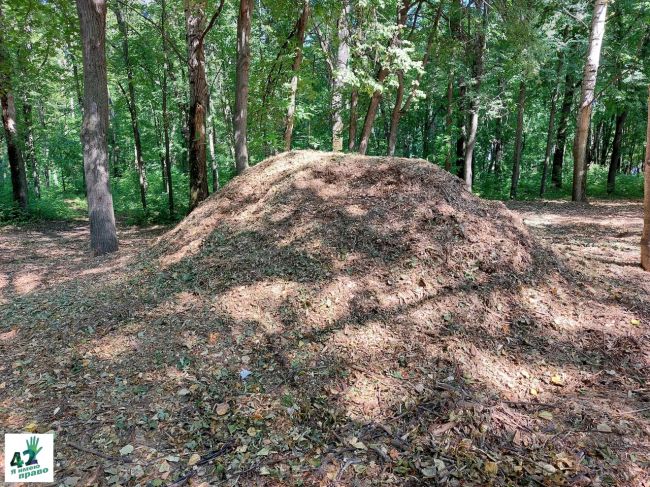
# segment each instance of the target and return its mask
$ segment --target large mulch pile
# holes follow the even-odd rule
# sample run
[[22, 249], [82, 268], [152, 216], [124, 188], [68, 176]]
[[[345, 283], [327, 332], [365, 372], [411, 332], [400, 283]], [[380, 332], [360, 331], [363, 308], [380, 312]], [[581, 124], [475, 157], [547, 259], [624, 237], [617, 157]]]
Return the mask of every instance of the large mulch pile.
[[97, 266], [59, 284], [20, 295], [0, 307], [0, 351], [6, 359], [0, 365], [0, 419], [5, 431], [56, 431], [57, 479], [67, 485], [385, 485], [650, 485], [650, 409], [648, 327], [650, 305], [647, 287], [624, 288], [625, 278], [593, 280], [552, 246], [533, 237], [519, 218], [500, 203], [482, 201], [463, 189], [462, 181], [425, 161], [294, 151], [274, 157], [247, 171], [137, 256], [102, 259]]

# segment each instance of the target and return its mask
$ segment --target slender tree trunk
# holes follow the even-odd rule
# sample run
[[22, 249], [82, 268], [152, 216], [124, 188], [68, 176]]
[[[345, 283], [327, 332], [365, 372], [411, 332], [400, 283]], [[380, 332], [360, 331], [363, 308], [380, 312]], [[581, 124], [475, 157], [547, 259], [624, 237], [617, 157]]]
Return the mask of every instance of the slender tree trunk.
[[644, 168], [644, 220], [643, 233], [641, 243], [641, 265], [646, 271], [650, 271], [650, 85], [648, 88], [649, 93], [648, 104], [648, 116], [646, 140], [646, 150]]
[[343, 0], [338, 22], [338, 45], [335, 69], [333, 74], [332, 95], [331, 105], [332, 109], [332, 151], [339, 152], [343, 150], [343, 113], [343, 90], [347, 73], [349, 58], [349, 39], [350, 35], [348, 19], [350, 14], [350, 5], [348, 0]]
[[459, 178], [464, 178], [464, 165], [466, 148], [467, 134], [467, 115], [465, 110], [466, 104], [467, 87], [463, 79], [461, 79], [459, 89], [459, 107], [457, 115], [457, 130], [458, 132], [456, 142], [456, 172]]
[[418, 87], [429, 61], [432, 49], [437, 32], [438, 26], [442, 13], [444, 2], [440, 2], [436, 14], [434, 22], [430, 29], [424, 55], [422, 61], [421, 71], [418, 75], [412, 89], [403, 106], [402, 103], [404, 96], [405, 83], [404, 72], [400, 70], [398, 73], [398, 87], [395, 104], [391, 116], [390, 131], [388, 139], [388, 156], [394, 156], [400, 119], [407, 113], [415, 96], [415, 89]]
[[173, 194], [172, 165], [170, 153], [170, 122], [168, 108], [168, 86], [169, 54], [166, 39], [166, 0], [161, 0], [161, 23], [162, 45], [164, 56], [164, 61], [162, 85], [162, 106], [163, 128], [165, 176], [167, 184], [166, 189], [168, 197], [168, 205], [170, 218], [174, 218], [174, 198]]
[[453, 146], [452, 142], [453, 122], [453, 73], [451, 73], [448, 81], [447, 92], [447, 104], [446, 121], [447, 149], [445, 161], [445, 169], [450, 173], [452, 166], [452, 154]]
[[216, 126], [215, 122], [214, 117], [211, 117], [211, 135], [210, 146], [212, 166], [212, 180], [213, 192], [219, 191], [219, 166], [215, 148], [216, 148], [217, 144], [217, 135]]
[[123, 59], [127, 73], [128, 89], [127, 101], [130, 114], [135, 149], [136, 169], [138, 173], [139, 181], [141, 202], [143, 209], [147, 209], [146, 197], [147, 187], [147, 181], [144, 163], [142, 153], [142, 147], [138, 120], [138, 116], [133, 71], [130, 60], [129, 52], [128, 31], [127, 24], [122, 15], [118, 1], [115, 4], [115, 14], [119, 29], [122, 36], [122, 43]]
[[106, 18], [106, 0], [76, 0], [80, 22], [83, 58], [84, 94], [84, 103], [82, 133], [85, 177], [86, 181], [90, 226], [92, 254], [100, 255], [119, 250], [113, 208], [113, 203], [109, 185], [108, 155], [106, 135], [108, 124], [108, 95], [105, 50]]
[[517, 124], [515, 142], [515, 146], [512, 176], [510, 194], [510, 199], [516, 199], [517, 195], [520, 174], [523, 149], [523, 135], [524, 115], [526, 96], [526, 85], [524, 79], [520, 83], [517, 107], [518, 106]]
[[552, 185], [558, 189], [562, 187], [562, 174], [568, 127], [568, 121], [573, 101], [576, 86], [573, 78], [569, 71], [565, 78], [565, 86], [562, 105], [559, 117], [553, 162], [551, 179]]
[[40, 199], [41, 195], [38, 165], [35, 155], [35, 151], [32, 116], [32, 106], [26, 95], [23, 99], [23, 113], [25, 128], [25, 140], [26, 158], [29, 164], [29, 169], [31, 173], [36, 197]]
[[391, 113], [388, 140], [388, 156], [395, 156], [395, 151], [398, 132], [399, 121], [401, 116], [401, 110], [404, 94], [404, 74], [401, 70], [397, 72], [398, 81], [398, 85], [395, 104]]
[[[362, 131], [361, 138], [359, 145], [359, 153], [363, 155], [367, 152], [369, 140], [372, 133], [372, 129], [377, 113], [382, 96], [382, 91], [378, 89], [373, 92], [366, 114]], [[402, 0], [398, 15], [398, 27], [395, 34], [390, 42], [389, 48], [392, 48], [398, 44], [400, 39], [400, 33], [406, 24], [408, 14], [411, 4], [410, 0]], [[380, 66], [375, 79], [376, 84], [381, 86], [390, 72], [389, 67]]]
[[620, 168], [621, 160], [621, 150], [623, 130], [628, 113], [626, 110], [616, 115], [615, 133], [613, 142], [611, 159], [609, 167], [607, 183], [607, 193], [610, 194], [614, 193], [615, 187], [616, 176]]
[[[551, 103], [549, 117], [545, 155], [542, 170], [542, 175], [540, 187], [540, 197], [544, 196], [546, 189], [549, 162], [553, 151], [553, 144], [555, 132], [555, 122], [557, 111], [557, 105], [560, 94], [560, 86], [558, 82], [555, 87], [551, 99]], [[559, 78], [562, 71], [564, 63], [564, 53], [560, 50], [558, 54], [557, 74]], [[564, 39], [567, 39], [569, 30], [565, 29]]]
[[208, 103], [208, 90], [205, 69], [205, 57], [203, 39], [203, 32], [206, 24], [205, 20], [206, 0], [185, 0], [185, 15], [187, 32], [188, 52], [188, 66], [190, 93], [189, 120], [189, 151], [188, 155], [190, 194], [189, 210], [196, 208], [208, 195], [206, 143], [206, 122]]
[[240, 0], [239, 13], [237, 27], [237, 56], [236, 79], [235, 106], [234, 122], [236, 170], [237, 174], [241, 174], [248, 168], [249, 164], [247, 141], [247, 128], [250, 60], [251, 61], [250, 42], [251, 23], [254, 5], [254, 0]]
[[586, 201], [586, 188], [585, 181], [588, 135], [594, 98], [594, 94], [600, 60], [601, 49], [604, 35], [608, 0], [596, 0], [595, 2], [589, 44], [588, 56], [585, 65], [582, 83], [580, 103], [577, 120], [573, 151], [574, 164], [572, 201]]
[[357, 89], [353, 89], [351, 95], [350, 101], [349, 124], [349, 133], [348, 150], [353, 153], [356, 149], [356, 141], [358, 121], [358, 100], [359, 94]]
[[476, 37], [474, 49], [473, 77], [472, 81], [473, 85], [471, 92], [469, 117], [470, 123], [465, 153], [464, 168], [464, 179], [466, 188], [470, 191], [472, 190], [474, 149], [476, 144], [479, 116], [479, 96], [484, 67], [484, 54], [486, 46], [487, 14], [487, 7], [482, 0], [477, 0], [477, 7], [481, 9], [483, 18], [483, 24]]
[[298, 77], [303, 55], [303, 47], [306, 27], [308, 22], [309, 14], [309, 1], [305, 1], [303, 7], [302, 13], [298, 22], [297, 29], [297, 36], [294, 61], [293, 60], [292, 71], [293, 73], [290, 84], [290, 93], [285, 126], [284, 140], [285, 146], [285, 151], [290, 151], [292, 142], [296, 105], [296, 98], [298, 86]]

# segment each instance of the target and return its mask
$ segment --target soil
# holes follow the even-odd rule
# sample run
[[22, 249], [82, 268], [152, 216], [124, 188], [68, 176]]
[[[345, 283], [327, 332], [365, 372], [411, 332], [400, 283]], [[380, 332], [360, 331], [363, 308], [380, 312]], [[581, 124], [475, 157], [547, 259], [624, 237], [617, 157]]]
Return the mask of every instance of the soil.
[[0, 229], [0, 354], [0, 423], [6, 432], [56, 432], [56, 482], [72, 485], [605, 485], [650, 486], [650, 407], [648, 331], [650, 324], [650, 280], [637, 263], [643, 211], [639, 202], [593, 202], [587, 206], [553, 201], [507, 204], [483, 201], [464, 191], [460, 180], [423, 161], [308, 152], [283, 154], [260, 164], [210, 198], [173, 230], [120, 228], [120, 252], [96, 259], [87, 253], [87, 230], [84, 222], [40, 224], [30, 227]]

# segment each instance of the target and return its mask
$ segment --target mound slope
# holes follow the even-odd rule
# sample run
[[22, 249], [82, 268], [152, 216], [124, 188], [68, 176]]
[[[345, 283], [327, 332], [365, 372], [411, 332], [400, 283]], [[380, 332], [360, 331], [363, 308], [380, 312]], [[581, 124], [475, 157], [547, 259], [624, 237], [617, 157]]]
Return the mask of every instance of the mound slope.
[[[137, 259], [82, 276], [52, 291], [23, 297], [1, 311], [3, 339], [11, 340], [12, 364], [1, 369], [0, 417], [7, 428], [58, 432], [60, 474], [78, 479], [76, 484], [167, 485], [581, 485], [611, 483], [640, 486], [647, 477], [649, 424], [643, 402], [650, 363], [637, 318], [648, 319], [647, 297], [628, 295], [612, 306], [609, 284], [596, 285], [532, 237], [517, 216], [500, 203], [483, 201], [464, 190], [460, 180], [424, 161], [295, 151], [274, 157], [256, 166], [207, 200]], [[122, 458], [119, 451], [130, 444], [134, 451]], [[616, 305], [616, 320], [605, 314]]]

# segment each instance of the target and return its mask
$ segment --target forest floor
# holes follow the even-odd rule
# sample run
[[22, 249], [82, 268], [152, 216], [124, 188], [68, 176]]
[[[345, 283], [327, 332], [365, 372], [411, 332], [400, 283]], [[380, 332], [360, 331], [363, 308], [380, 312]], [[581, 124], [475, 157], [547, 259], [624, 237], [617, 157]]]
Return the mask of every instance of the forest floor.
[[[85, 222], [48, 223], [0, 230], [0, 356], [0, 424], [4, 431], [55, 432], [56, 480], [64, 485], [378, 485], [650, 485], [650, 281], [637, 265], [642, 209], [638, 202], [592, 202], [589, 206], [550, 201], [509, 203], [533, 233], [512, 223], [513, 241], [491, 251], [493, 269], [486, 260], [470, 268], [452, 268], [457, 250], [477, 241], [471, 230], [490, 236], [490, 227], [464, 227], [452, 217], [437, 220], [440, 232], [451, 221], [457, 231], [451, 246], [437, 261], [455, 280], [429, 274], [411, 257], [399, 260], [404, 249], [380, 236], [353, 232], [355, 246], [369, 255], [338, 255], [345, 266], [323, 265], [325, 255], [281, 246], [281, 236], [251, 231], [229, 234], [224, 230], [203, 239], [200, 250], [191, 244], [201, 232], [200, 213], [157, 242], [165, 228], [120, 228], [121, 250], [116, 256], [89, 258]], [[473, 212], [487, 218], [510, 214], [499, 203], [483, 203]], [[216, 202], [241, 207], [234, 193], [249, 201], [252, 197], [235, 188]], [[395, 266], [376, 273], [377, 250]], [[284, 226], [282, 201], [275, 199], [274, 224]], [[321, 203], [307, 221], [328, 216], [329, 207]], [[354, 291], [361, 283], [373, 289], [373, 301]], [[363, 212], [363, 203], [347, 206], [349, 219]], [[335, 169], [320, 175], [331, 183], [338, 177]], [[289, 217], [286, 230], [305, 229]], [[397, 185], [411, 176], [392, 173]], [[518, 254], [525, 249], [534, 253], [530, 262]], [[409, 252], [419, 245], [410, 237]]]

